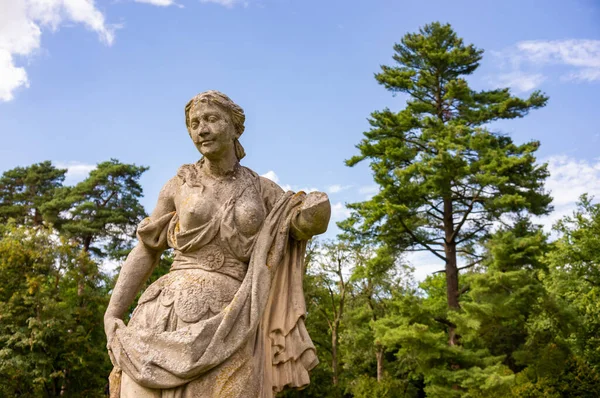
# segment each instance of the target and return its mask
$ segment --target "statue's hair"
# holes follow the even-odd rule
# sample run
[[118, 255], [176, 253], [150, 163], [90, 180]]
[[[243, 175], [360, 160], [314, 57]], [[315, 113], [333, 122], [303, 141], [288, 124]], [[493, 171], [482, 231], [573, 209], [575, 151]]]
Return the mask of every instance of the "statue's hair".
[[[216, 90], [208, 90], [197, 95], [188, 102], [185, 107], [185, 119], [187, 130], [191, 135], [189, 113], [193, 105], [197, 104], [199, 102], [210, 103], [214, 103], [226, 110], [230, 116], [237, 133], [240, 135], [245, 131], [245, 115], [243, 109], [229, 98], [228, 96]], [[245, 155], [245, 152], [238, 139], [236, 138], [234, 142], [236, 155], [238, 159], [242, 159]]]

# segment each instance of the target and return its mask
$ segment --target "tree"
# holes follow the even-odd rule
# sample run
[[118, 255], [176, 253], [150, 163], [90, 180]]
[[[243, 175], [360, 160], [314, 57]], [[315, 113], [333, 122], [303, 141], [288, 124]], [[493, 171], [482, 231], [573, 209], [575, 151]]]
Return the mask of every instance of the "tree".
[[122, 163], [115, 159], [109, 161], [99, 163], [86, 179], [73, 187], [64, 187], [57, 193], [56, 198], [45, 205], [46, 211], [52, 215], [51, 220], [60, 233], [78, 241], [84, 251], [103, 257], [122, 258], [129, 252], [131, 240], [135, 235], [135, 227], [147, 214], [138, 200], [142, 195], [142, 189], [139, 183], [139, 178], [149, 168], [142, 166]]
[[21, 225], [41, 226], [43, 221], [43, 213], [42, 209], [45, 203], [51, 200], [61, 186], [65, 178], [66, 169], [56, 169], [49, 160], [26, 167], [18, 167], [4, 172], [0, 178], [0, 221], [5, 223], [11, 218]]
[[[57, 170], [48, 162], [7, 171], [0, 180], [0, 219], [9, 220], [8, 226], [0, 225], [0, 308], [0, 396], [102, 396], [111, 365], [107, 353], [102, 318], [106, 308], [111, 281], [99, 268], [99, 264], [105, 257], [118, 258], [125, 255], [131, 244], [136, 225], [146, 214], [139, 200], [143, 193], [138, 179], [147, 168], [125, 164], [113, 159], [99, 164], [87, 179], [73, 187], [62, 186], [66, 170]], [[153, 274], [154, 280], [167, 271], [172, 259], [167, 255]]]
[[312, 284], [319, 288], [319, 294], [313, 295], [313, 301], [318, 301], [317, 306], [327, 323], [331, 344], [331, 359], [332, 383], [335, 389], [339, 386], [340, 363], [340, 340], [341, 327], [350, 287], [348, 280], [355, 257], [350, 247], [344, 242], [329, 242], [322, 245], [321, 250], [308, 272], [312, 274], [317, 280]]
[[303, 287], [305, 292], [307, 312], [306, 325], [308, 332], [311, 337], [316, 349], [319, 363], [310, 373], [310, 385], [305, 389], [300, 391], [287, 389], [277, 394], [278, 397], [297, 398], [312, 398], [329, 397], [339, 395], [339, 388], [332, 384], [333, 375], [332, 368], [332, 342], [329, 324], [330, 317], [328, 291], [320, 275], [319, 266], [321, 247], [323, 243], [317, 239], [313, 238], [308, 242], [304, 261], [305, 267], [305, 272], [303, 280]]
[[[379, 239], [392, 247], [402, 247], [408, 239], [412, 250], [427, 250], [445, 263], [446, 299], [449, 310], [458, 310], [460, 296], [458, 256], [463, 254], [473, 265], [480, 260], [477, 245], [496, 222], [506, 221], [508, 216], [524, 213], [539, 215], [548, 213], [551, 199], [543, 190], [543, 183], [548, 174], [546, 165], [537, 165], [534, 155], [540, 144], [534, 141], [517, 146], [509, 137], [489, 130], [489, 124], [497, 120], [523, 117], [531, 110], [545, 106], [548, 98], [536, 91], [525, 100], [513, 97], [508, 89], [477, 91], [470, 88], [465, 78], [478, 68], [483, 52], [472, 45], [465, 45], [448, 24], [432, 23], [413, 33], [406, 34], [394, 47], [397, 66], [381, 66], [382, 71], [374, 76], [390, 92], [407, 94], [409, 98], [403, 111], [394, 112], [389, 109], [373, 112], [369, 121], [372, 127], [357, 146], [361, 154], [346, 161], [350, 167], [368, 158], [376, 182], [382, 190], [369, 201], [349, 205], [354, 214], [341, 226], [347, 230], [354, 228], [365, 234]], [[455, 333], [456, 325], [446, 319], [449, 345], [459, 344]]]
[[[98, 268], [96, 263], [76, 246], [54, 235], [51, 229], [20, 226], [11, 223], [0, 228], [0, 330], [0, 396], [38, 397], [42, 396], [51, 397], [101, 397], [111, 365], [105, 347], [106, 342], [102, 326], [102, 319], [108, 300], [108, 279]], [[78, 286], [82, 277], [85, 281], [83, 291], [79, 295]], [[81, 269], [88, 271], [81, 276]]]
[[[353, 242], [355, 252], [360, 258], [353, 270], [350, 280], [353, 286], [352, 295], [352, 301], [349, 311], [347, 323], [352, 325], [345, 334], [345, 338], [351, 342], [348, 352], [348, 357], [355, 357], [355, 366], [364, 365], [374, 359], [375, 363], [377, 381], [381, 381], [384, 375], [384, 363], [385, 347], [374, 338], [372, 324], [387, 313], [387, 303], [394, 294], [401, 294], [409, 288], [410, 280], [403, 264], [400, 263], [400, 256], [391, 250], [387, 246], [373, 247], [364, 241]], [[372, 358], [364, 358], [360, 349], [368, 349]]]
[[351, 298], [347, 305], [344, 331], [342, 336], [346, 378], [351, 379], [347, 389], [356, 397], [401, 397], [416, 396], [417, 387], [407, 371], [400, 366], [397, 359], [376, 333], [375, 327], [379, 320], [386, 318], [394, 313], [394, 300], [399, 296], [403, 297], [414, 294], [413, 282], [400, 255], [386, 246], [377, 246], [363, 240], [353, 241], [353, 245], [360, 259], [354, 267], [350, 281], [352, 283]]
[[[590, 196], [582, 195], [573, 214], [558, 221], [554, 227], [558, 237], [547, 254], [548, 274], [544, 280], [545, 285], [550, 292], [557, 297], [559, 307], [571, 315], [571, 327], [568, 339], [564, 339], [569, 345], [573, 356], [561, 369], [563, 383], [555, 383], [555, 387], [564, 392], [566, 396], [587, 396], [576, 392], [577, 388], [581, 391], [600, 391], [600, 353], [598, 349], [600, 341], [600, 204], [594, 204]], [[578, 382], [569, 381], [570, 378], [578, 378]]]

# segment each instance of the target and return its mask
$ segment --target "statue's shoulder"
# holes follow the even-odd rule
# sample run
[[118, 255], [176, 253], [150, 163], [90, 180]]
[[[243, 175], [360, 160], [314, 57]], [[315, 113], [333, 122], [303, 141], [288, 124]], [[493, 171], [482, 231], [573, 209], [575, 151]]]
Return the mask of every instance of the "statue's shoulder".
[[270, 212], [273, 207], [281, 197], [284, 193], [284, 190], [275, 182], [268, 178], [263, 176], [259, 176], [259, 179], [261, 187], [261, 193], [267, 209]]
[[259, 176], [261, 187], [263, 191], [276, 193], [278, 197], [279, 196], [284, 193], [284, 191], [278, 184], [267, 177], [263, 176]]
[[258, 192], [260, 192], [265, 204], [268, 211], [270, 211], [271, 208], [284, 193], [284, 191], [277, 183], [266, 177], [259, 175], [252, 170], [242, 165], [243, 172], [253, 181]]
[[192, 164], [184, 164], [178, 168], [176, 175], [172, 180], [176, 180], [181, 186], [186, 183], [191, 186], [198, 185], [200, 169], [199, 171], [199, 163], [194, 163]]

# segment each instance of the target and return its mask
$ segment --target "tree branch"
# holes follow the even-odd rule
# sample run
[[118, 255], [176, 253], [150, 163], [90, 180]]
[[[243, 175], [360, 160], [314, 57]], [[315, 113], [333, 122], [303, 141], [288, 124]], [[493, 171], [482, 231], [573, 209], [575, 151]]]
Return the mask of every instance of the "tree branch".
[[447, 326], [451, 328], [456, 328], [456, 324], [444, 318], [436, 317], [433, 318], [433, 319], [438, 322]]
[[409, 229], [407, 227], [403, 220], [400, 218], [399, 220], [401, 224], [407, 233], [419, 244], [423, 246], [436, 256], [444, 261], [446, 261], [445, 257], [444, 257], [437, 253], [437, 251], [430, 247], [427, 243], [423, 242]]
[[473, 209], [474, 204], [479, 200], [479, 198], [480, 190], [476, 195], [475, 194], [471, 200], [471, 201], [466, 210], [464, 210], [464, 214], [461, 220], [454, 230], [450, 238], [450, 242], [454, 241], [454, 240], [460, 231], [460, 230], [467, 220], [470, 213]]
[[329, 319], [328, 315], [326, 312], [318, 302], [313, 298], [312, 301], [314, 305], [318, 308], [318, 310], [322, 312], [324, 316], [330, 330], [333, 331], [333, 326]]
[[491, 225], [492, 224], [486, 223], [485, 223], [475, 230], [468, 234], [464, 237], [455, 243], [457, 244], [457, 245], [469, 240], [475, 236], [475, 235]]

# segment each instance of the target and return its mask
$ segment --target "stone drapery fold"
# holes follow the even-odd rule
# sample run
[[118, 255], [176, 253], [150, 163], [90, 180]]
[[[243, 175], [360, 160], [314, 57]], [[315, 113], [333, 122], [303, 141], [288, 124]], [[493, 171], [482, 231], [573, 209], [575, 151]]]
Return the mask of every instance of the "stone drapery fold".
[[[314, 346], [305, 328], [304, 319], [306, 310], [302, 288], [303, 262], [306, 241], [299, 241], [290, 237], [289, 230], [292, 219], [304, 198], [304, 193], [294, 194], [289, 192], [282, 195], [267, 217], [255, 240], [246, 276], [230, 304], [219, 314], [178, 330], [159, 333], [151, 330], [127, 328], [119, 328], [108, 345], [111, 359], [116, 367], [121, 369], [140, 385], [157, 389], [166, 389], [184, 385], [225, 361], [250, 339], [255, 342], [255, 363], [260, 369], [258, 373], [264, 380], [261, 398], [268, 398], [285, 387], [302, 388], [309, 383], [308, 372], [318, 363]], [[169, 226], [177, 217], [174, 211], [155, 220], [145, 221], [138, 231], [138, 236], [145, 245], [158, 251], [177, 241], [168, 236]]]

